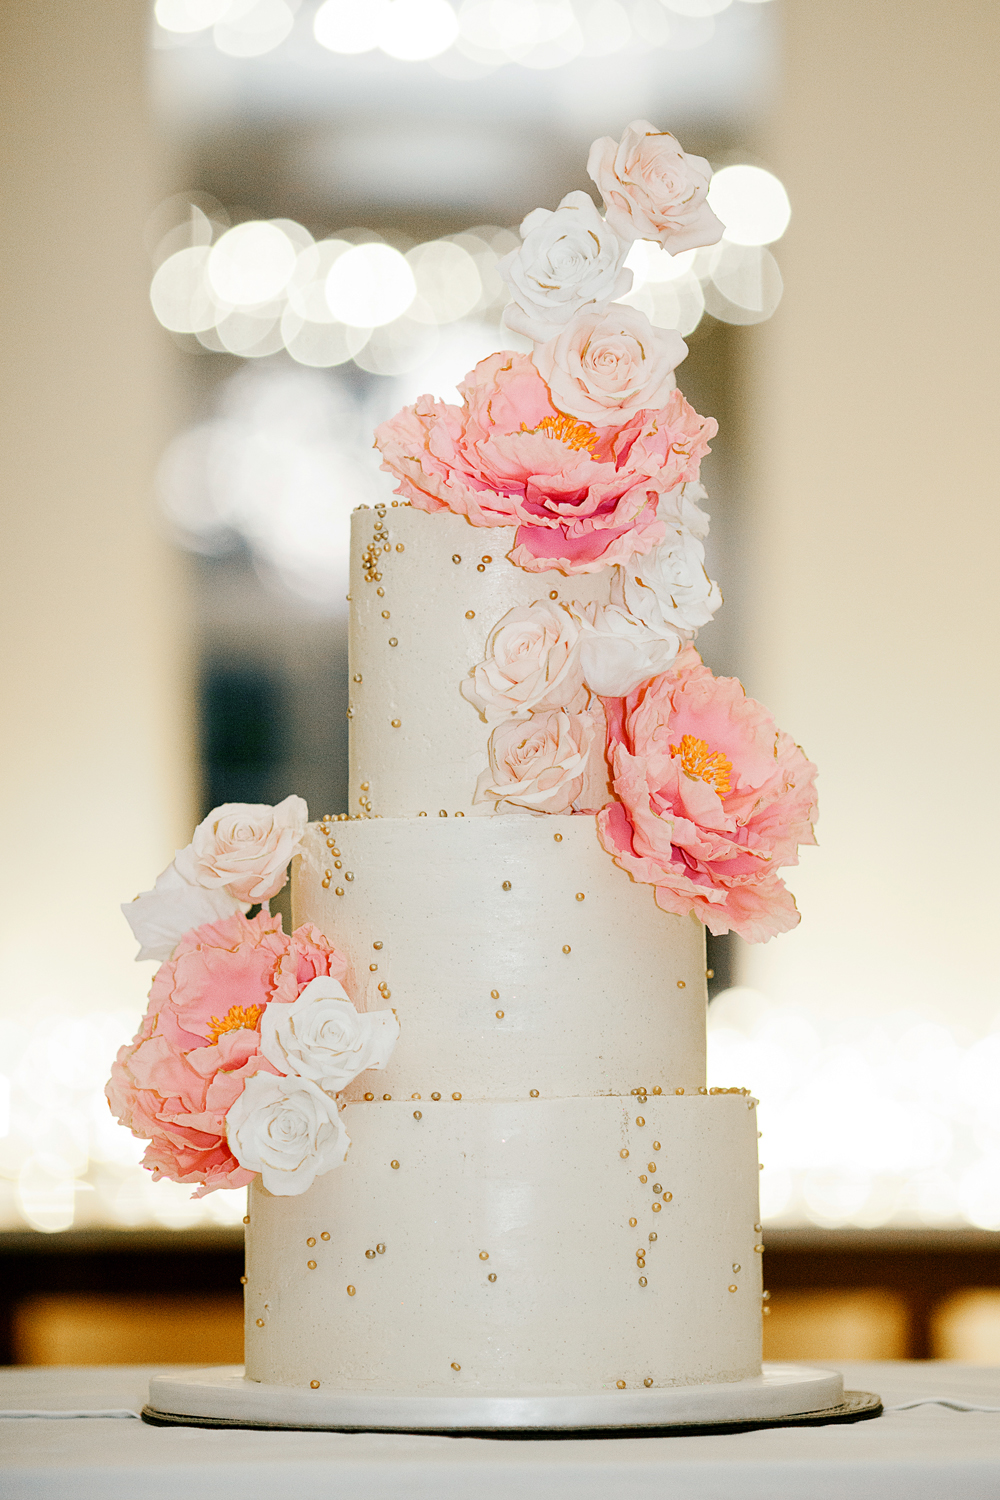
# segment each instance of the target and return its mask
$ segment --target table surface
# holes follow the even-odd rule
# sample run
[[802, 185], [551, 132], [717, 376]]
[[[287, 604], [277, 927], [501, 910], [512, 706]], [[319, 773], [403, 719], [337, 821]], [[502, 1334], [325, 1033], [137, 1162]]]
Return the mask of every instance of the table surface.
[[829, 1365], [842, 1371], [847, 1388], [877, 1391], [888, 1408], [928, 1397], [998, 1409], [973, 1412], [930, 1403], [849, 1426], [774, 1429], [720, 1436], [540, 1441], [294, 1432], [222, 1431], [152, 1427], [127, 1417], [44, 1418], [10, 1415], [21, 1411], [140, 1410], [150, 1375], [168, 1367], [31, 1368], [0, 1369], [0, 1492], [8, 1500], [224, 1500], [527, 1500], [728, 1500], [997, 1500], [1000, 1495], [1000, 1369], [941, 1362], [842, 1363]]

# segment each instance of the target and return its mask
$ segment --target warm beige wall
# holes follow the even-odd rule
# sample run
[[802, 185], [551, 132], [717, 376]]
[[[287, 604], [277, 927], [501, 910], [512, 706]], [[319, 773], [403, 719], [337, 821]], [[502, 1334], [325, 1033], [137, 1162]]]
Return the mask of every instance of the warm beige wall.
[[788, 186], [794, 217], [779, 254], [787, 292], [773, 323], [750, 334], [750, 441], [756, 452], [754, 594], [750, 689], [770, 705], [821, 766], [821, 850], [809, 851], [792, 881], [804, 913], [800, 929], [749, 955], [748, 980], [774, 995], [842, 1004], [946, 1004], [957, 1016], [991, 1018], [997, 1011], [998, 915], [998, 605], [1000, 202], [996, 142], [1000, 134], [1000, 7], [977, 0], [842, 0], [834, 5], [786, 2], [786, 85], [766, 157]]
[[149, 969], [132, 965], [130, 937], [116, 905], [154, 877], [190, 829], [190, 755], [182, 580], [157, 530], [151, 498], [152, 473], [168, 422], [162, 364], [169, 350], [147, 307], [149, 267], [141, 242], [143, 223], [160, 193], [146, 116], [145, 70], [148, 18], [147, 0], [107, 0], [85, 6], [57, 0], [7, 0], [0, 53], [0, 94], [4, 98], [2, 233], [2, 483], [3, 735], [0, 741], [3, 811], [3, 1008], [27, 1015], [40, 998], [70, 1008], [141, 998]]

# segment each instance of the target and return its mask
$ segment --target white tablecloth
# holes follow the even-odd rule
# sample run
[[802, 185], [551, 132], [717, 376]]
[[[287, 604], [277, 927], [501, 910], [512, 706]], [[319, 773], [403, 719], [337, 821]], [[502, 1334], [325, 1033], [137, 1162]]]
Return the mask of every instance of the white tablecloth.
[[[960, 1500], [1000, 1500], [1000, 1412], [961, 1411], [938, 1405], [924, 1405], [853, 1425], [780, 1429], [706, 1437], [540, 1441], [153, 1428], [129, 1418], [0, 1418], [0, 1495], [5, 1500], [620, 1500]], [[0, 1411], [139, 1410], [145, 1399], [150, 1368], [35, 1368], [0, 1370]], [[1000, 1408], [1000, 1370], [945, 1363], [838, 1364], [848, 1388], [878, 1391], [887, 1407], [930, 1396]]]

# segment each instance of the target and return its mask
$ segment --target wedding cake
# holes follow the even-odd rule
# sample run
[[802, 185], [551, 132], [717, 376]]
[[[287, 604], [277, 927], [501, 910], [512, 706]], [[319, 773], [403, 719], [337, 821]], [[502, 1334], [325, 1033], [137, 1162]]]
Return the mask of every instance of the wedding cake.
[[[501, 265], [513, 296], [505, 318], [534, 352], [490, 355], [460, 385], [461, 407], [424, 397], [378, 429], [376, 440], [399, 497], [352, 516], [350, 608], [350, 812], [307, 825], [303, 802], [216, 808], [151, 890], [124, 908], [147, 956], [161, 959], [142, 1031], [119, 1055], [108, 1091], [115, 1113], [147, 1140], [151, 1170], [208, 1191], [248, 1185], [245, 1371], [154, 1383], [153, 1406], [194, 1416], [318, 1425], [464, 1429], [625, 1425], [765, 1417], [835, 1405], [843, 1388], [829, 1372], [762, 1372], [756, 1101], [744, 1087], [707, 1087], [705, 927], [762, 941], [799, 920], [778, 872], [812, 836], [815, 767], [734, 680], [714, 678], [691, 643], [722, 600], [705, 571], [699, 465], [716, 425], [693, 411], [675, 385], [684, 342], [628, 304], [630, 243], [643, 236], [673, 255], [715, 242], [722, 231], [707, 202], [709, 166], [640, 120], [619, 141], [596, 141], [588, 163], [606, 212], [580, 191], [524, 220], [521, 246]], [[266, 907], [292, 863], [293, 933]]]

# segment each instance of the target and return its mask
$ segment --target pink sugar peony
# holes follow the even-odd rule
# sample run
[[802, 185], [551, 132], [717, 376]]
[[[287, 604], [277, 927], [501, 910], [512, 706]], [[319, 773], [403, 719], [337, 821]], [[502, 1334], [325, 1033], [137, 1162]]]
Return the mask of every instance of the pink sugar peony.
[[670, 670], [621, 698], [604, 700], [608, 721], [608, 754], [616, 800], [600, 813], [597, 824], [604, 847], [635, 880], [653, 885], [658, 906], [679, 914], [694, 912], [715, 935], [734, 931], [756, 943], [795, 926], [800, 915], [777, 870], [798, 861], [798, 845], [816, 843], [812, 826], [816, 816], [815, 768], [760, 704], [747, 697], [737, 679], [714, 677], [690, 645]]
[[459, 388], [464, 404], [459, 408], [425, 396], [376, 429], [376, 444], [383, 456], [383, 468], [400, 480], [396, 491], [422, 510], [450, 509], [478, 526], [518, 526], [510, 561], [529, 571], [560, 570], [567, 574], [593, 572], [649, 550], [664, 538], [664, 526], [657, 516], [658, 496], [695, 477], [717, 424], [698, 415], [675, 388], [661, 411], [640, 411], [624, 424], [597, 428], [560, 412], [530, 356], [505, 351], [480, 362]]
[[113, 1114], [137, 1136], [151, 1141], [143, 1160], [156, 1176], [201, 1184], [196, 1197], [220, 1187], [244, 1187], [256, 1175], [239, 1165], [226, 1140], [225, 1115], [255, 1072], [278, 1072], [260, 1053], [260, 1019], [269, 1003], [292, 1003], [312, 980], [321, 975], [343, 980], [347, 963], [310, 924], [284, 935], [280, 917], [261, 914], [251, 921], [239, 914], [186, 933], [169, 961], [160, 966], [153, 981], [146, 1015], [133, 1042], [119, 1051], [106, 1092]]

